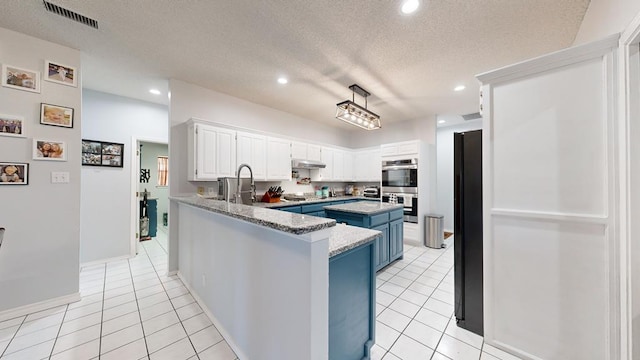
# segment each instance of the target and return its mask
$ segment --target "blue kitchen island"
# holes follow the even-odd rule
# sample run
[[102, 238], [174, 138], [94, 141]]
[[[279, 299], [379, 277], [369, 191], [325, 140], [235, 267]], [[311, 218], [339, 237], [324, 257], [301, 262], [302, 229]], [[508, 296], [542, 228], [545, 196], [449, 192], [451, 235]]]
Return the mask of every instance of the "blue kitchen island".
[[403, 254], [403, 206], [399, 204], [360, 201], [336, 205], [323, 206], [326, 217], [334, 219], [339, 223], [366, 228], [382, 232], [382, 236], [376, 240], [374, 257], [375, 271], [380, 270], [394, 261], [402, 258]]

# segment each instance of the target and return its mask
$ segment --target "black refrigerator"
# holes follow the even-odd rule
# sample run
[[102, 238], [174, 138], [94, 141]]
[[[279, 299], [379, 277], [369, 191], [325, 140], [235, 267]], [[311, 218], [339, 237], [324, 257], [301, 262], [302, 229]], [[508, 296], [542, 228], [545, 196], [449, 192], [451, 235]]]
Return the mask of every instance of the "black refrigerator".
[[454, 254], [455, 314], [458, 326], [483, 336], [483, 223], [482, 178], [482, 130], [454, 133]]

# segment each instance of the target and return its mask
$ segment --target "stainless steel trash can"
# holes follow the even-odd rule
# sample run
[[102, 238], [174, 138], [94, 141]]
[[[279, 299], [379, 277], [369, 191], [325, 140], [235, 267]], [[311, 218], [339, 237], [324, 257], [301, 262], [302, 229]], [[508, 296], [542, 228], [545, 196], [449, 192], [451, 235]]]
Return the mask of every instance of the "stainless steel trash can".
[[425, 232], [424, 245], [431, 248], [435, 248], [439, 249], [443, 247], [444, 234], [443, 227], [443, 222], [444, 216], [440, 214], [426, 214], [424, 220]]

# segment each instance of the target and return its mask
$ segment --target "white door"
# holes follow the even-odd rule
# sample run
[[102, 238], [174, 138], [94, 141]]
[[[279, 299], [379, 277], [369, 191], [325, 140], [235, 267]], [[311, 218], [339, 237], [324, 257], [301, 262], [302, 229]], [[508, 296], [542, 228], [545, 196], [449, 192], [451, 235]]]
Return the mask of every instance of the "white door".
[[266, 180], [266, 137], [261, 135], [242, 132], [237, 132], [237, 161], [236, 168], [242, 164], [248, 164], [252, 168], [254, 180]]
[[214, 180], [218, 177], [217, 167], [217, 153], [218, 149], [217, 142], [217, 133], [215, 127], [198, 124], [195, 126], [196, 132], [196, 179], [201, 180], [209, 179]]
[[334, 165], [333, 161], [334, 157], [334, 150], [330, 148], [326, 147], [322, 147], [321, 160], [327, 166], [323, 169], [319, 169], [320, 177], [320, 181], [328, 181], [333, 180], [333, 175], [334, 177], [333, 171]]
[[267, 140], [267, 180], [291, 180], [291, 146], [289, 141], [282, 139], [269, 137]]

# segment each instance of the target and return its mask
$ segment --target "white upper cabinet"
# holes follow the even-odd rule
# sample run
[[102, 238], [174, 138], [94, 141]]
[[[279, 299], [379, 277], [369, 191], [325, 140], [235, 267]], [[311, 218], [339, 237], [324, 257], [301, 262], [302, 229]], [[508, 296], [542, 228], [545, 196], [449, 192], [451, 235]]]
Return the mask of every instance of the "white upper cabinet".
[[333, 175], [334, 163], [334, 149], [326, 147], [322, 147], [321, 154], [321, 159], [320, 161], [327, 165], [324, 169], [319, 169], [319, 178], [318, 180], [322, 181], [326, 181], [333, 180], [334, 174]]
[[266, 136], [244, 132], [237, 132], [237, 161], [236, 168], [242, 164], [248, 164], [252, 168], [254, 180], [267, 180], [267, 140]]
[[308, 159], [308, 144], [301, 142], [295, 142], [295, 141], [291, 143], [291, 158], [294, 159], [304, 159], [304, 160]]
[[321, 161], [321, 149], [322, 147], [318, 145], [308, 144], [307, 149], [307, 160], [310, 160]]
[[385, 144], [381, 145], [380, 149], [382, 157], [392, 157], [400, 155], [413, 155], [418, 156], [420, 148], [418, 139], [413, 141], [409, 141], [396, 143]]
[[343, 180], [346, 181], [355, 181], [354, 160], [355, 155], [353, 151], [345, 151], [344, 154], [344, 165], [343, 163], [344, 175]]
[[267, 137], [267, 180], [291, 180], [291, 142], [288, 140], [271, 137]]
[[381, 149], [366, 149], [356, 151], [354, 159], [355, 163], [355, 181], [377, 182], [381, 181]]
[[308, 144], [303, 142], [297, 142], [295, 141], [291, 143], [291, 159], [297, 159], [310, 160], [321, 161], [321, 146], [312, 144]]
[[234, 176], [236, 159], [236, 154], [235, 131], [203, 124], [191, 122], [188, 126], [188, 175], [190, 181], [204, 181], [215, 180], [220, 177]]
[[344, 151], [342, 150], [335, 149], [334, 151], [333, 164], [333, 176], [331, 180], [340, 181], [341, 181], [345, 180], [344, 171]]

